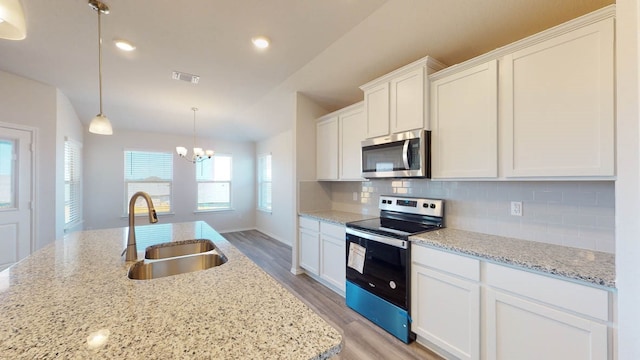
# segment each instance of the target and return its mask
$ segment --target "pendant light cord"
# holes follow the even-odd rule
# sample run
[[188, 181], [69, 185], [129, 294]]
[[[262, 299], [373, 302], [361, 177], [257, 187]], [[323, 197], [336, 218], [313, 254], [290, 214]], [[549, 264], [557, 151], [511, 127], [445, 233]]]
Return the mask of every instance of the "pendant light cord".
[[98, 37], [99, 59], [99, 104], [100, 108], [99, 112], [101, 116], [103, 114], [102, 93], [102, 48], [101, 43], [102, 45], [101, 30], [101, 12], [98, 8], [97, 12], [98, 14]]

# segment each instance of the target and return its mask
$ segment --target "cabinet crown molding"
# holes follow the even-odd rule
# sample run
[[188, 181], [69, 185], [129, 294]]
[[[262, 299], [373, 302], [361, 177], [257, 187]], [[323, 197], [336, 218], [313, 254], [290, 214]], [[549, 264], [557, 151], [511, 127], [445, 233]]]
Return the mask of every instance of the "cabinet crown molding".
[[427, 76], [429, 74], [446, 68], [446, 65], [435, 59], [429, 56], [426, 56], [391, 72], [386, 74], [371, 81], [359, 87], [364, 91], [377, 85], [384, 82], [388, 82], [392, 79], [396, 77], [412, 70], [420, 66], [426, 67], [429, 71], [426, 72]]

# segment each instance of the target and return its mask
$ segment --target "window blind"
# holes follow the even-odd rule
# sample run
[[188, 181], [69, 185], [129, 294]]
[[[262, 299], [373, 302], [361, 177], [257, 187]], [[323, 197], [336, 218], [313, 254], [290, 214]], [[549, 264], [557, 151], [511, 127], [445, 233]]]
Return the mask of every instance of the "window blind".
[[82, 186], [81, 151], [82, 145], [78, 142], [70, 139], [66, 139], [64, 145], [64, 169], [65, 191], [65, 229], [71, 228], [81, 221], [82, 217]]
[[232, 169], [232, 156], [225, 154], [216, 154], [211, 159], [200, 162], [196, 164], [196, 180], [198, 184], [197, 209], [199, 211], [222, 210], [231, 209], [231, 191]]
[[[172, 153], [145, 151], [124, 151], [124, 158], [125, 202], [124, 200], [125, 213], [128, 213], [128, 204], [129, 200], [136, 192], [141, 191], [147, 192], [150, 195], [157, 213], [171, 213], [173, 170], [173, 157]], [[145, 200], [140, 197], [136, 202], [134, 209], [135, 214], [145, 214], [148, 212]]]
[[272, 154], [265, 154], [258, 157], [258, 209], [271, 212], [272, 208]]

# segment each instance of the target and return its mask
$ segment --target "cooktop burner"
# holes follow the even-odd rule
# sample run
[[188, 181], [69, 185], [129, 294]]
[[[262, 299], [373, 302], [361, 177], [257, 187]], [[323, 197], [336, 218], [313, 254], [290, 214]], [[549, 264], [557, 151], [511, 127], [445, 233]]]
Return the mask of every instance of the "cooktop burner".
[[383, 235], [389, 233], [393, 233], [405, 236], [409, 236], [439, 228], [436, 224], [426, 224], [409, 221], [383, 218], [375, 218], [373, 219], [363, 220], [349, 223], [348, 225], [353, 228], [369, 231]]
[[403, 239], [405, 240], [410, 236], [417, 234], [442, 228], [444, 224], [444, 200], [417, 198], [400, 197], [390, 196], [381, 196], [379, 201], [380, 214], [379, 218], [365, 220], [347, 223], [347, 227], [380, 235]]

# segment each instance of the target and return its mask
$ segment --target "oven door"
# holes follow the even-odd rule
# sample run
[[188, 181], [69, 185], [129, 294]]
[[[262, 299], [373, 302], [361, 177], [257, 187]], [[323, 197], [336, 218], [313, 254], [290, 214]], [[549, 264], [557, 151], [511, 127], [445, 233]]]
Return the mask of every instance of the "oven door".
[[347, 262], [346, 271], [347, 280], [365, 290], [380, 297], [405, 310], [409, 310], [409, 294], [407, 286], [409, 285], [409, 250], [408, 241], [378, 235], [352, 228], [347, 228], [346, 235], [346, 258]]

